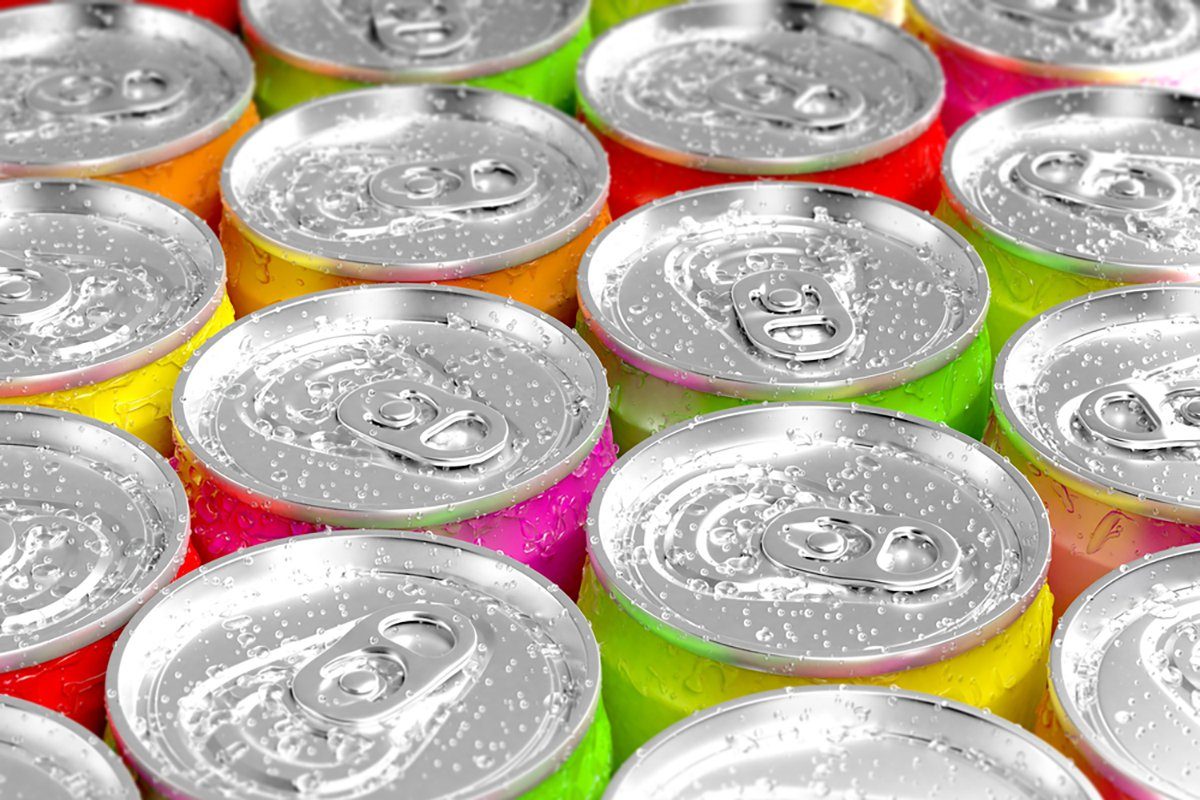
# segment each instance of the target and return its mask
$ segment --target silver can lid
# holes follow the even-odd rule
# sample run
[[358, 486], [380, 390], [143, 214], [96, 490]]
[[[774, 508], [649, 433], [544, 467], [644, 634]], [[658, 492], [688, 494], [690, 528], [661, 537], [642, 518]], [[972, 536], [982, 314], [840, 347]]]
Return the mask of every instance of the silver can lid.
[[710, 187], [666, 198], [639, 209], [607, 228], [590, 246], [580, 266], [579, 293], [583, 316], [595, 335], [625, 361], [660, 378], [703, 391], [749, 399], [843, 399], [891, 388], [930, 374], [954, 360], [978, 337], [983, 325], [991, 288], [982, 261], [960, 236], [938, 220], [892, 200], [847, 189], [796, 183], [764, 182]]
[[995, 373], [995, 404], [1001, 429], [1019, 450], [1066, 485], [1105, 504], [1139, 514], [1194, 524], [1200, 523], [1200, 285], [1180, 284], [1122, 288], [1093, 294], [1055, 307], [1026, 325], [1008, 343], [999, 356]]
[[636, 752], [615, 777], [605, 796], [608, 800], [686, 800], [753, 797], [757, 800], [793, 800], [797, 798], [890, 798], [894, 800], [956, 800], [973, 797], [995, 800], [1100, 800], [1099, 794], [1066, 758], [1018, 726], [971, 707], [926, 694], [875, 687], [827, 686], [783, 689], [739, 698], [697, 713], [664, 731]]
[[183, 563], [189, 532], [188, 507], [183, 487], [169, 464], [149, 447], [116, 428], [83, 417], [51, 409], [0, 405], [0, 673], [25, 668], [64, 656], [117, 631], [147, 599], [173, 579]]
[[1146, 78], [1188, 75], [1188, 70], [1200, 68], [1200, 4], [1195, 0], [911, 0], [910, 21], [936, 44], [969, 53], [976, 58], [1008, 70], [1067, 79], [1133, 83]]
[[1029, 482], [995, 453], [957, 432], [902, 414], [852, 404], [762, 404], [703, 416], [657, 435], [627, 454], [603, 480], [589, 510], [587, 549], [598, 578], [622, 608], [647, 628], [696, 654], [746, 668], [804, 677], [845, 678], [882, 674], [938, 661], [982, 643], [1006, 628], [1025, 611], [1045, 582], [1050, 553], [1050, 532], [1045, 510]]
[[654, 158], [697, 169], [738, 174], [794, 174], [821, 171], [862, 163], [891, 152], [920, 136], [935, 121], [944, 97], [944, 78], [936, 59], [917, 39], [880, 20], [834, 6], [796, 0], [755, 3], [733, 1], [673, 7], [632, 19], [596, 39], [579, 64], [577, 80], [582, 111], [598, 129], [625, 145]]
[[1200, 279], [1200, 97], [1140, 87], [1085, 87], [1037, 94], [1014, 100], [975, 118], [956, 134], [944, 155], [943, 174], [951, 204], [968, 222], [1006, 250], [1057, 269], [1125, 284]]
[[0, 182], [0, 397], [15, 397], [97, 383], [148, 365], [186, 344], [212, 317], [224, 297], [225, 259], [216, 236], [199, 218], [181, 207], [148, 193], [111, 184], [63, 179], [24, 179]]
[[313, 101], [271, 118], [246, 137], [232, 151], [222, 174], [222, 194], [240, 229], [259, 246], [314, 269], [373, 281], [424, 281], [456, 278], [498, 270], [531, 261], [571, 242], [601, 214], [609, 188], [609, 166], [598, 141], [577, 122], [551, 108], [508, 94], [466, 87], [420, 86], [371, 89]]
[[475, 291], [423, 285], [367, 285], [308, 296], [254, 313], [218, 334], [197, 353], [176, 384], [173, 418], [180, 438], [213, 479], [233, 494], [287, 517], [336, 526], [401, 527], [438, 525], [508, 508], [545, 490], [578, 468], [599, 440], [607, 415], [607, 392], [603, 367], [577, 334], [551, 318], [521, 304]]
[[1092, 765], [1130, 797], [1187, 800], [1199, 797], [1200, 752], [1195, 745], [1200, 723], [1200, 545], [1190, 545], [1161, 552], [1117, 569], [1093, 585], [1070, 606], [1057, 628], [1050, 655], [1051, 689], [1055, 706], [1070, 738]]
[[241, 0], [241, 27], [250, 40], [277, 57], [301, 69], [345, 79], [377, 83], [398, 82], [457, 81], [497, 74], [529, 64], [561, 48], [579, 32], [588, 16], [589, 0], [333, 0]]
[[228, 130], [249, 106], [255, 77], [249, 56], [233, 35], [197, 17], [151, 5], [104, 3], [52, 3], [0, 11], [0, 176], [48, 175], [83, 176], [113, 174], [160, 163], [196, 149]]
[[6, 800], [136, 800], [141, 797], [132, 778], [112, 750], [93, 734], [69, 719], [40, 706], [16, 698], [0, 695], [0, 792]]
[[178, 581], [148, 604], [120, 638], [107, 677], [110, 717], [117, 739], [155, 790], [202, 800], [232, 797], [277, 798], [392, 798], [418, 787], [423, 798], [517, 797], [548, 778], [570, 755], [590, 727], [598, 707], [600, 684], [599, 650], [585, 618], [560, 590], [526, 567], [483, 548], [428, 534], [356, 532], [297, 537], [256, 547], [222, 559]]

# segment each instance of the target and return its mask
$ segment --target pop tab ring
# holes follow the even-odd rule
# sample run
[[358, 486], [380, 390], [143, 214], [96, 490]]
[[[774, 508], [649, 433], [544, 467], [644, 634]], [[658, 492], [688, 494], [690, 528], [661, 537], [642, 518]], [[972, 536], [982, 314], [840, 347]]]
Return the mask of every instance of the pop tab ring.
[[709, 93], [713, 100], [724, 107], [753, 116], [780, 122], [802, 124], [817, 128], [832, 128], [846, 125], [863, 115], [866, 108], [866, 100], [862, 92], [849, 85], [799, 78], [791, 79], [783, 78], [762, 70], [752, 69], [738, 71], [720, 78], [711, 87]]
[[1080, 148], [1047, 151], [1024, 155], [1013, 169], [1013, 178], [1020, 184], [1041, 195], [1111, 211], [1141, 213], [1163, 212], [1173, 208], [1184, 198], [1183, 186], [1179, 178], [1164, 169], [1148, 164], [1133, 164], [1127, 155]]
[[1118, 7], [1116, 0], [987, 0], [991, 5], [1008, 14], [1032, 22], [1066, 25], [1089, 24], [1102, 24], [1110, 21], [1117, 15]]
[[[771, 270], [746, 276], [735, 283], [731, 290], [731, 299], [739, 324], [746, 335], [757, 347], [773, 355], [802, 362], [820, 361], [835, 357], [847, 349], [857, 333], [856, 322], [829, 282], [814, 273], [796, 270]], [[803, 341], [794, 334], [808, 330], [823, 333], [821, 341], [815, 344]]]
[[119, 73], [100, 71], [53, 73], [31, 84], [26, 93], [26, 101], [30, 107], [38, 111], [58, 116], [105, 117], [127, 115], [141, 115], [162, 111], [176, 104], [188, 94], [188, 77], [168, 65], [149, 65]]
[[[1079, 404], [1078, 419], [1088, 432], [1114, 446], [1136, 452], [1200, 446], [1200, 380], [1165, 386], [1150, 381], [1133, 379], [1099, 388], [1086, 395]], [[1108, 413], [1122, 406], [1126, 413], [1141, 413], [1148, 424], [1143, 427], [1122, 426], [1110, 421]]]
[[462, 48], [472, 35], [472, 24], [459, 0], [371, 0], [371, 22], [373, 35], [386, 48], [414, 58], [445, 56]]
[[400, 208], [430, 211], [459, 211], [507, 206], [519, 202], [532, 194], [537, 185], [535, 168], [527, 161], [514, 155], [506, 155], [447, 159], [388, 167], [376, 173], [369, 182], [369, 193], [379, 203]]

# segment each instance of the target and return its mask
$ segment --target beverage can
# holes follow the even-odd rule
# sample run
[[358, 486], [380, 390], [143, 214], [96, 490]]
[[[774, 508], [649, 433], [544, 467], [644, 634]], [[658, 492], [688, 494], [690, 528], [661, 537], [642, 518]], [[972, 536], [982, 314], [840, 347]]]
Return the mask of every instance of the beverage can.
[[[238, 22], [238, 0], [105, 0], [108, 4], [135, 2], [140, 1], [175, 9], [205, 18], [228, 30], [236, 30]], [[0, 0], [0, 9], [18, 5], [27, 5], [40, 0]], [[90, 2], [93, 0], [51, 0], [55, 2]]]
[[[687, 0], [593, 0], [591, 14], [592, 32], [597, 35], [626, 19], [670, 5], [675, 5]], [[901, 25], [905, 17], [905, 0], [827, 0], [830, 4], [844, 7], [879, 17], [895, 25]], [[690, 2], [711, 2], [714, 0], [690, 0]]]

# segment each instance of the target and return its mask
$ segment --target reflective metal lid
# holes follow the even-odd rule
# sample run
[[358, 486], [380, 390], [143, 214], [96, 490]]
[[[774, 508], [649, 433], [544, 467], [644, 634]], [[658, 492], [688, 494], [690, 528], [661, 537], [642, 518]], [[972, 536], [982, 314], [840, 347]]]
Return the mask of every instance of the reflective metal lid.
[[1200, 544], [1160, 552], [1118, 569], [1094, 584], [1070, 606], [1057, 628], [1050, 656], [1052, 699], [1069, 736], [1090, 763], [1133, 799], [1186, 800], [1200, 797], [1200, 752], [1196, 739], [1200, 724]]
[[548, 316], [520, 304], [481, 292], [425, 285], [368, 285], [318, 294], [275, 305], [244, 318], [209, 341], [187, 367], [176, 386], [173, 417], [180, 439], [225, 489], [279, 514], [329, 525], [387, 527], [436, 525], [489, 513], [532, 497], [570, 474], [591, 451], [601, 435], [607, 413], [607, 390], [600, 362], [576, 334]]
[[914, 38], [886, 22], [841, 8], [797, 0], [758, 3], [730, 2], [679, 6], [636, 17], [596, 39], [580, 62], [577, 77], [581, 108], [591, 123], [617, 141], [654, 158], [698, 169], [745, 174], [790, 174], [814, 172], [862, 163], [896, 150], [924, 132], [935, 121], [944, 97], [944, 79], [935, 57]]
[[960, 236], [941, 222], [892, 200], [847, 189], [796, 183], [762, 182], [706, 188], [666, 198], [639, 209], [607, 228], [591, 245], [579, 268], [581, 312], [594, 333], [624, 360], [663, 379], [705, 391], [751, 399], [832, 399], [852, 397], [898, 386], [934, 372], [957, 358], [979, 336], [991, 291], [982, 261]]
[[1141, 78], [1187, 75], [1189, 70], [1200, 69], [1200, 4], [1195, 0], [910, 0], [909, 21], [921, 34], [940, 46], [953, 48], [1011, 71], [1077, 80], [1134, 82]]
[[107, 678], [110, 717], [118, 742], [160, 792], [192, 798], [393, 798], [419, 789], [420, 797], [491, 798], [520, 796], [550, 776], [574, 750], [591, 724], [600, 698], [599, 650], [585, 618], [560, 590], [526, 567], [483, 548], [428, 534], [358, 532], [290, 538], [238, 552], [183, 578], [146, 606], [119, 640]]
[[0, 12], [0, 176], [45, 175], [78, 176], [112, 174], [163, 162], [201, 147], [229, 129], [251, 103], [254, 77], [249, 55], [231, 34], [197, 17], [151, 5], [104, 3], [57, 3], [28, 6]]
[[1147, 88], [1093, 87], [1046, 92], [1017, 99], [977, 117], [954, 136], [944, 156], [943, 174], [951, 203], [964, 218], [1004, 249], [1060, 270], [1126, 283], [1200, 279], [1200, 97]]
[[1105, 291], [1062, 304], [1030, 322], [1011, 339], [999, 356], [995, 373], [995, 399], [998, 422], [1017, 448], [1073, 489], [1120, 509], [1183, 522], [1200, 523], [1200, 285], [1158, 285]]
[[974, 440], [907, 415], [854, 405], [789, 403], [746, 407], [704, 416], [656, 435], [626, 455], [602, 482], [590, 508], [588, 552], [599, 579], [618, 603], [644, 626], [696, 654], [747, 668], [800, 676], [835, 678], [880, 674], [934, 662], [978, 645], [1006, 628], [1027, 608], [1044, 583], [1050, 555], [1050, 531], [1044, 508], [1029, 483], [1008, 463]]
[[608, 163], [598, 142], [583, 126], [554, 109], [503, 93], [463, 87], [421, 86], [372, 89], [313, 101], [271, 118], [242, 140], [228, 156], [222, 178], [222, 193], [243, 232], [260, 246], [311, 268], [375, 281], [429, 281], [489, 272], [529, 262], [570, 242], [598, 218], [608, 194]]
[[188, 211], [155, 195], [110, 184], [62, 179], [25, 179], [0, 182], [0, 397], [14, 397], [96, 383], [150, 364], [187, 343], [212, 317], [224, 296], [225, 260], [219, 242], [208, 226]]
[[1067, 759], [1020, 727], [969, 706], [920, 693], [872, 687], [826, 686], [787, 689], [750, 695], [701, 711], [666, 730], [636, 752], [614, 778], [605, 797], [611, 800], [691, 800], [733, 798], [793, 800], [797, 798], [889, 798], [893, 800], [960, 800], [967, 797], [994, 800], [1099, 800], [1100, 795]]
[[116, 755], [102, 741], [78, 724], [63, 716], [40, 706], [16, 698], [0, 695], [0, 794], [7, 800], [138, 800], [140, 795], [133, 780]]
[[289, 63], [309, 71], [352, 80], [382, 83], [389, 82], [456, 81], [497, 74], [531, 63], [562, 47], [578, 33], [587, 18], [589, 0], [241, 0], [241, 29], [253, 43]]
[[169, 464], [149, 447], [116, 428], [83, 417], [51, 409], [0, 405], [0, 672], [24, 668], [71, 653], [118, 630], [147, 598], [174, 578], [184, 559], [189, 530], [188, 507], [183, 487]]

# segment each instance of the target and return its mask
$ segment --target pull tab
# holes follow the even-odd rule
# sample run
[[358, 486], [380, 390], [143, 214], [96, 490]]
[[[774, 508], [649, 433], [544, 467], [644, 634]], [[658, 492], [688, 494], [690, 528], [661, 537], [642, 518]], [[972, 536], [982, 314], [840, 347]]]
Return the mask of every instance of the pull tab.
[[846, 125], [863, 114], [866, 108], [866, 100], [862, 93], [850, 86], [802, 78], [786, 78], [753, 69], [735, 72], [718, 79], [709, 90], [710, 98], [721, 106], [753, 116], [778, 122], [797, 123], [818, 128], [832, 128]]
[[357, 388], [340, 399], [336, 411], [338, 420], [363, 439], [392, 453], [426, 464], [439, 467], [463, 467], [478, 464], [498, 454], [506, 446], [509, 436], [509, 424], [502, 414], [482, 403], [450, 394], [414, 381], [402, 379], [386, 379]]
[[377, 40], [385, 47], [414, 58], [446, 56], [463, 47], [469, 38], [471, 31], [471, 24], [459, 0], [372, 0], [372, 29]]
[[429, 694], [462, 670], [471, 659], [478, 642], [478, 634], [471, 620], [448, 606], [429, 604], [396, 609], [391, 608], [366, 616], [340, 640], [301, 668], [293, 678], [291, 693], [298, 706], [319, 722], [339, 726], [375, 726]]
[[945, 529], [933, 524], [910, 518], [821, 508], [803, 508], [780, 515], [771, 521], [763, 533], [762, 548], [767, 557], [779, 566], [849, 585], [895, 592], [917, 592], [940, 586], [953, 578], [962, 560], [962, 548]]
[[28, 258], [6, 251], [0, 251], [0, 322], [15, 323], [29, 323], [52, 315], [66, 305], [71, 298], [72, 284], [69, 274], [65, 269], [49, 260], [51, 256], [33, 256], [39, 260], [35, 264]]
[[1184, 447], [1200, 446], [1200, 381], [1183, 383], [1167, 388], [1146, 381], [1132, 380], [1096, 389], [1084, 397], [1077, 414], [1078, 421], [1091, 435], [1116, 447], [1135, 452], [1141, 452]]
[[[825, 360], [837, 356], [846, 350], [856, 335], [856, 323], [830, 284], [815, 273], [795, 270], [772, 270], [751, 274], [737, 281], [731, 289], [732, 302], [741, 328], [754, 345], [766, 352], [785, 359], [806, 362]], [[818, 341], [805, 341], [805, 333], [817, 335]]]
[[1182, 183], [1177, 177], [1159, 167], [1130, 164], [1124, 156], [1084, 149], [1074, 150], [1065, 149], [1025, 155], [1015, 167], [1014, 176], [1018, 181], [1039, 194], [1102, 209], [1123, 212], [1160, 212], [1175, 206], [1183, 193]]
[[1092, 24], [1108, 22], [1115, 17], [1118, 9], [1117, 0], [990, 0], [991, 4], [1006, 13], [1019, 18], [1035, 22], [1045, 22], [1063, 24]]
[[369, 190], [373, 198], [380, 203], [405, 209], [436, 211], [456, 211], [507, 206], [526, 198], [533, 192], [536, 184], [535, 171], [531, 164], [516, 156], [457, 158], [388, 167], [376, 173], [369, 182]]
[[179, 102], [185, 95], [187, 88], [187, 78], [180, 72], [166, 65], [134, 69], [123, 73], [85, 72], [51, 74], [36, 81], [27, 89], [26, 100], [31, 109], [58, 116], [98, 117], [145, 114], [161, 111]]

